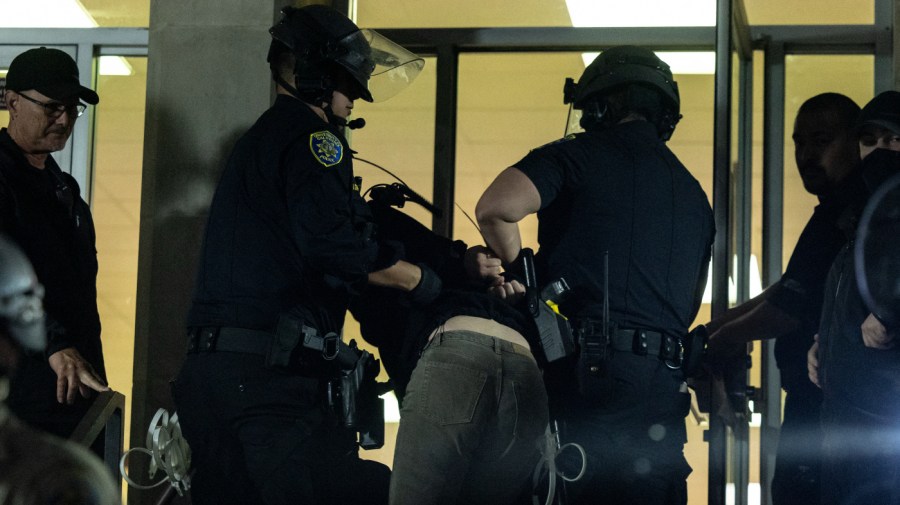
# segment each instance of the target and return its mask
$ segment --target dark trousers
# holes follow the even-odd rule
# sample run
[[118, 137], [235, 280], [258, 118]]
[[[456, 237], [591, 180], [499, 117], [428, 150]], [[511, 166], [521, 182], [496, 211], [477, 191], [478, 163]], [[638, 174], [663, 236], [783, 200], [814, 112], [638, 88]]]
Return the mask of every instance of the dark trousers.
[[359, 458], [354, 434], [337, 425], [336, 420], [324, 410], [319, 379], [281, 373], [264, 367], [262, 356], [223, 352], [189, 354], [173, 387], [173, 395], [184, 435], [192, 450], [193, 481], [192, 502], [199, 505], [256, 504], [276, 505], [289, 504], [387, 504], [390, 473], [386, 466]]
[[537, 364], [527, 348], [485, 335], [466, 331], [449, 331], [435, 336], [423, 353], [412, 375], [404, 400], [395, 453], [390, 501], [392, 505], [439, 505], [466, 504], [504, 505], [514, 503], [530, 486], [531, 476], [540, 458], [539, 444], [548, 423], [547, 396]]
[[[16, 373], [11, 382], [11, 389], [7, 404], [11, 412], [22, 421], [35, 428], [62, 438], [69, 438], [90, 407], [94, 397], [86, 399], [77, 393], [74, 405], [60, 404], [56, 399], [57, 378], [44, 357], [40, 356], [30, 356], [20, 360]], [[103, 458], [102, 449], [99, 455]]]
[[[692, 470], [683, 456], [683, 447], [686, 440], [685, 418], [690, 409], [690, 396], [683, 385], [683, 375], [680, 370], [671, 370], [655, 356], [640, 356], [627, 352], [613, 351], [602, 372], [586, 379], [584, 394], [574, 395], [555, 386], [550, 395], [555, 392], [564, 397], [561, 416], [562, 443], [574, 442], [581, 444], [588, 454], [587, 471], [582, 480], [566, 484], [566, 505], [685, 505], [687, 501], [686, 479]], [[560, 465], [568, 476], [574, 476], [580, 467], [580, 458], [575, 450], [567, 450], [560, 457]]]
[[897, 420], [877, 417], [848, 403], [826, 398], [823, 403], [822, 416], [824, 436], [821, 481], [821, 498], [824, 505], [897, 505], [898, 501], [898, 469], [900, 465], [900, 424]]
[[822, 445], [821, 410], [822, 398], [821, 390], [809, 381], [804, 369], [802, 375], [792, 378], [795, 374], [782, 372], [782, 380], [786, 391], [783, 422], [781, 427], [776, 457], [775, 470], [771, 486], [772, 500], [773, 505], [785, 505], [804, 504], [815, 505], [820, 503], [820, 468]]

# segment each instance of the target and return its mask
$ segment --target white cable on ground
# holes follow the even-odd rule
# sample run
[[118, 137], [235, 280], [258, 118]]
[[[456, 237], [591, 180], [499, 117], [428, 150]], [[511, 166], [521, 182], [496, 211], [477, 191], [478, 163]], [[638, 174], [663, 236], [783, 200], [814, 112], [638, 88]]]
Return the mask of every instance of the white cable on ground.
[[[586, 472], [587, 466], [587, 459], [585, 451], [581, 445], [576, 443], [568, 443], [560, 445], [558, 430], [554, 432], [548, 423], [541, 445], [541, 451], [542, 457], [535, 469], [533, 476], [533, 487], [536, 491], [546, 466], [548, 482], [547, 496], [544, 505], [551, 505], [556, 495], [556, 477], [558, 476], [567, 482], [574, 482], [580, 480]], [[556, 457], [569, 447], [576, 449], [581, 454], [582, 464], [579, 473], [574, 477], [570, 478], [556, 468]], [[532, 496], [532, 505], [540, 505], [536, 494]]]
[[[170, 416], [167, 410], [160, 407], [152, 419], [147, 434], [146, 447], [135, 447], [125, 452], [120, 460], [119, 467], [121, 473], [128, 485], [136, 489], [147, 490], [157, 487], [168, 481], [181, 497], [190, 487], [190, 478], [188, 474], [190, 467], [190, 449], [182, 435], [176, 412]], [[149, 469], [149, 478], [153, 479], [158, 470], [163, 470], [166, 475], [158, 482], [148, 485], [141, 485], [132, 480], [125, 470], [126, 460], [131, 452], [144, 453], [151, 457]]]

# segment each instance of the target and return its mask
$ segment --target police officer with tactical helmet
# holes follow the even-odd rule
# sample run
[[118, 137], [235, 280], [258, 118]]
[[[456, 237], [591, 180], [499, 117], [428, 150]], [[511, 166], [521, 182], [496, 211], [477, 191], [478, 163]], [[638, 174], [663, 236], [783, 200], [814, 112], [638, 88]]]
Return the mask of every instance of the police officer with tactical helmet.
[[349, 298], [367, 282], [408, 290], [413, 301], [426, 302], [436, 296], [441, 284], [427, 270], [399, 260], [399, 251], [377, 245], [377, 231], [353, 173], [352, 154], [343, 133], [356, 98], [371, 101], [387, 98], [409, 83], [421, 69], [424, 61], [372, 31], [360, 29], [343, 15], [325, 6], [284, 9], [282, 18], [270, 31], [273, 38], [268, 56], [278, 95], [274, 103], [238, 141], [227, 162], [211, 206], [192, 305], [188, 317], [188, 355], [172, 390], [181, 424], [194, 456], [193, 502], [197, 504], [257, 503], [274, 504], [387, 503], [389, 471], [386, 466], [359, 458], [356, 433], [342, 425], [339, 414], [326, 403], [326, 390], [337, 373], [346, 347], [339, 341]]
[[[586, 69], [578, 82], [567, 81], [564, 100], [582, 113], [580, 123], [585, 131], [533, 150], [520, 161], [501, 173], [483, 194], [475, 210], [487, 245], [513, 269], [522, 247], [517, 223], [528, 214], [537, 213], [540, 249], [535, 258], [536, 272], [541, 285], [564, 277], [572, 289], [559, 308], [575, 327], [578, 349], [574, 357], [551, 364], [545, 372], [551, 403], [551, 415], [559, 420], [562, 442], [579, 442], [587, 451], [587, 474], [579, 481], [567, 484], [567, 504], [686, 504], [686, 477], [692, 471], [682, 455], [686, 434], [684, 423], [690, 401], [682, 368], [686, 334], [700, 307], [715, 227], [709, 202], [699, 183], [665, 145], [680, 118], [678, 89], [668, 65], [647, 49], [622, 45], [605, 50]], [[564, 451], [559, 461], [571, 477], [573, 461], [578, 459], [576, 451]]]

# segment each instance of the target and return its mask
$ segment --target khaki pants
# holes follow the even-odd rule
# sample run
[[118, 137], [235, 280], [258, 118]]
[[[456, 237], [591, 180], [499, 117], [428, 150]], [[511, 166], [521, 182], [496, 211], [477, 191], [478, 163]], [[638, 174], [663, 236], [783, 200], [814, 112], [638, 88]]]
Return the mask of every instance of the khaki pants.
[[531, 474], [540, 458], [538, 442], [543, 436], [548, 420], [547, 395], [535, 360], [527, 349], [507, 341], [468, 331], [448, 331], [436, 335], [426, 348], [414, 371], [405, 396], [398, 435], [390, 491], [390, 503], [394, 505], [481, 504], [503, 505], [511, 503], [528, 491]]

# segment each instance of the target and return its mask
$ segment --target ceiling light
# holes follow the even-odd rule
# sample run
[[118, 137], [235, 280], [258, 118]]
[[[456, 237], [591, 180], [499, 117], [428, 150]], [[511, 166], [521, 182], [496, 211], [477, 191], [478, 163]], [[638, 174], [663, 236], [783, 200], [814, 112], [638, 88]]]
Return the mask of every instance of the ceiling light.
[[11, 28], [90, 28], [99, 26], [78, 0], [0, 0], [0, 9], [3, 13], [0, 23], [0, 27]]
[[[635, 27], [716, 26], [716, 0], [633, 0], [629, 3], [618, 0], [566, 0], [571, 22], [573, 27]], [[658, 56], [669, 64], [674, 74], [714, 74], [715, 64], [715, 56], [713, 52], [657, 52]], [[583, 58], [586, 66], [600, 53], [584, 53]]]
[[[30, 0], [26, 1], [16, 0], [0, 0], [0, 11], [3, 15], [0, 19], [0, 28], [97, 28], [98, 24], [78, 0]], [[124, 58], [115, 56], [105, 56], [100, 58], [99, 67], [100, 75], [132, 75], [133, 70]]]
[[[694, 74], [714, 74], [715, 68], [715, 52], [667, 52], [661, 51], [656, 53], [657, 56], [668, 64], [675, 75]], [[582, 56], [585, 66], [589, 65], [600, 53], [595, 52], [593, 53], [583, 53]]]
[[566, 0], [572, 26], [579, 27], [631, 27], [716, 26], [716, 0], [633, 0], [629, 2], [618, 0]]
[[116, 56], [99, 56], [99, 72], [101, 75], [112, 76], [128, 76], [133, 74], [133, 69], [129, 63], [122, 57]]

